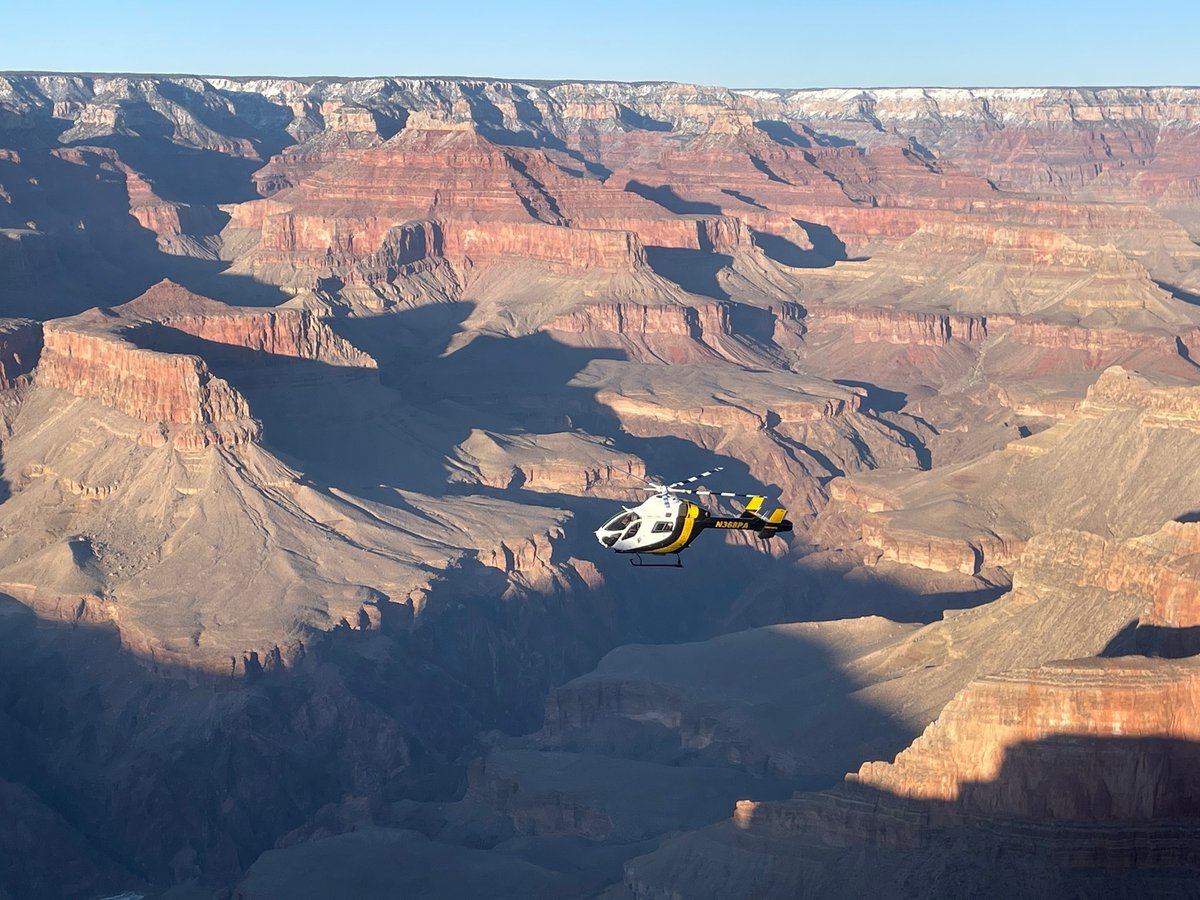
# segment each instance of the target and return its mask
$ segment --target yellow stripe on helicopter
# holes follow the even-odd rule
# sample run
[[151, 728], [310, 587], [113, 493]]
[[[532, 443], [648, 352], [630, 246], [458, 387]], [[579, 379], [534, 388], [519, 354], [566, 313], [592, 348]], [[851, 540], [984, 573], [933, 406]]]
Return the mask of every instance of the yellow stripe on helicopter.
[[674, 553], [686, 546], [692, 535], [696, 521], [700, 513], [699, 507], [689, 504], [685, 517], [680, 535], [677, 539], [667, 546], [646, 552], [657, 554]]

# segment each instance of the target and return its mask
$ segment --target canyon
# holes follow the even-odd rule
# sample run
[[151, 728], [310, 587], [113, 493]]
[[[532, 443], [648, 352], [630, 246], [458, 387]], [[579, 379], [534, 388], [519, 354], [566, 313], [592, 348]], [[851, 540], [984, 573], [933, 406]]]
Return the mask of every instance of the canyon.
[[[685, 84], [0, 73], [0, 898], [424, 896], [631, 898], [1190, 895], [1200, 864], [1195, 764], [1200, 756], [1200, 466], [1200, 90], [1191, 88], [740, 90]], [[721, 467], [702, 488], [763, 494], [796, 523], [788, 539], [705, 534], [676, 572], [640, 572], [595, 542], [592, 531], [646, 487]]]

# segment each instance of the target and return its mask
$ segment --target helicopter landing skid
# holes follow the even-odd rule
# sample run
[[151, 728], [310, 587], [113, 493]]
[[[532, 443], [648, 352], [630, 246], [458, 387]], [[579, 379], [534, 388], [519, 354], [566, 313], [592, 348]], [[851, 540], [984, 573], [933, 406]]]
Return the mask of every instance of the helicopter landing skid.
[[683, 568], [679, 553], [674, 553], [674, 562], [646, 562], [642, 560], [641, 554], [635, 554], [630, 560], [631, 565], [635, 567], [654, 568]]

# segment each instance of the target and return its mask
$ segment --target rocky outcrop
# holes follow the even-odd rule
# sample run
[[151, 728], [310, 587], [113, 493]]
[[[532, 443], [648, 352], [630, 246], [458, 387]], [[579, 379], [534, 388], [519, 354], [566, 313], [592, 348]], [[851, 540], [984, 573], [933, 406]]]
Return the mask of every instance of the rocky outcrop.
[[1086, 415], [1100, 415], [1120, 409], [1140, 409], [1148, 413], [1147, 422], [1165, 427], [1179, 427], [1192, 428], [1200, 425], [1200, 388], [1190, 383], [1157, 384], [1144, 376], [1116, 365], [1104, 371], [1088, 391], [1086, 397], [1078, 408]]
[[164, 327], [215, 344], [237, 347], [272, 356], [302, 359], [334, 365], [377, 369], [377, 361], [338, 335], [320, 318], [308, 310], [243, 308], [233, 307], [195, 294], [165, 279], [133, 301], [112, 311], [123, 320], [118, 327], [136, 340], [144, 334], [151, 343]]
[[943, 346], [956, 339], [969, 343], [980, 343], [988, 336], [988, 319], [984, 316], [912, 312], [904, 310], [886, 308], [868, 309], [812, 305], [807, 308], [806, 323], [810, 330], [817, 331], [833, 326], [849, 326], [854, 342], [883, 342], [924, 346]]
[[[627, 335], [642, 338], [653, 335], [668, 335], [702, 341], [704, 337], [700, 311], [695, 308], [679, 306], [649, 306], [625, 303], [605, 303], [587, 305], [553, 319], [545, 326], [547, 330], [576, 334], [591, 334], [597, 332], [605, 332], [623, 336]], [[728, 317], [720, 315], [724, 308], [713, 303], [719, 323], [725, 321]]]
[[476, 481], [493, 488], [506, 489], [517, 488], [537, 492], [577, 495], [608, 496], [625, 499], [632, 485], [643, 484], [646, 475], [644, 462], [616, 451], [610, 446], [585, 439], [573, 433], [555, 433], [543, 435], [500, 435], [473, 428], [471, 435], [455, 448], [455, 460], [464, 481]]
[[[1196, 814], [1188, 782], [1198, 750], [1186, 746], [1200, 742], [1200, 720], [1193, 714], [1200, 706], [1200, 683], [1194, 663], [1128, 658], [1057, 663], [1030, 671], [993, 675], [972, 684], [951, 702], [924, 734], [890, 764], [865, 763], [853, 780], [900, 796], [952, 803], [957, 814], [1090, 822], [1174, 818]], [[1056, 755], [1075, 757], [1068, 767]]]
[[546, 591], [569, 587], [569, 583], [564, 577], [564, 573], [554, 560], [555, 545], [563, 536], [561, 530], [555, 529], [546, 534], [532, 536], [527, 539], [512, 539], [500, 542], [493, 548], [479, 552], [479, 560], [484, 566], [498, 570], [505, 575], [509, 583], [509, 590], [515, 593], [523, 589]]
[[202, 350], [206, 344], [240, 348], [269, 356], [297, 358], [339, 366], [375, 369], [375, 361], [340, 337], [310, 311], [291, 309], [238, 309], [194, 294], [165, 280], [134, 301], [110, 311], [94, 311], [45, 324], [46, 344], [37, 373], [37, 383], [99, 402], [149, 426], [141, 431], [137, 440], [154, 445], [165, 441], [184, 451], [214, 444], [227, 446], [255, 439], [260, 431], [245, 398], [226, 381], [212, 373], [205, 359], [193, 352], [164, 352], [180, 347]]
[[[1163, 491], [1148, 490], [1140, 476], [1150, 467], [1175, 470], [1168, 461], [1175, 454], [1193, 452], [1200, 415], [1194, 383], [1167, 376], [1147, 377], [1117, 366], [1106, 370], [1054, 428], [1019, 439], [968, 464], [935, 469], [914, 479], [880, 472], [833, 482], [829, 488], [835, 511], [848, 511], [842, 523], [858, 533], [865, 564], [898, 563], [929, 571], [975, 574], [998, 567], [1011, 570], [1032, 536], [1045, 529], [1070, 528], [1112, 532], [1123, 538], [1157, 527], [1163, 520], [1188, 515], [1200, 502], [1200, 488], [1185, 471]], [[1107, 487], [1100, 496], [1093, 493], [1096, 478]]]
[[1105, 368], [1142, 351], [1166, 357], [1179, 356], [1181, 341], [1186, 349], [1200, 344], [1200, 332], [1188, 327], [1178, 335], [1132, 331], [1116, 328], [1089, 328], [1081, 326], [994, 316], [992, 321], [995, 328], [1008, 326], [1008, 332], [1013, 339], [1032, 346], [1048, 349], [1081, 351], [1089, 355], [1091, 368]]
[[1025, 542], [1016, 536], [992, 533], [985, 533], [962, 536], [940, 535], [907, 530], [890, 524], [886, 517], [868, 515], [862, 520], [861, 535], [864, 544], [878, 552], [878, 559], [935, 572], [958, 572], [969, 575], [979, 574], [984, 567], [1010, 567], [1021, 555]]
[[141, 430], [138, 440], [150, 444], [168, 442], [181, 451], [209, 446], [235, 444], [256, 438], [260, 427], [252, 420], [247, 400], [225, 381], [213, 375], [200, 357], [143, 350], [97, 326], [103, 319], [98, 315], [47, 323], [44, 332], [45, 344], [35, 379], [40, 386], [57, 388], [78, 397], [95, 400], [151, 427]]

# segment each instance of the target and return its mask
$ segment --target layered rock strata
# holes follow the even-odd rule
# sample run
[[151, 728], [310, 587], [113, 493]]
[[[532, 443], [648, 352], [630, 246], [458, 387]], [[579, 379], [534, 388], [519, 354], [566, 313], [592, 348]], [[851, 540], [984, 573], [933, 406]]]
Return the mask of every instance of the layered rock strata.
[[[831, 497], [853, 510], [862, 542], [874, 558], [936, 571], [975, 574], [989, 567], [1011, 568], [1031, 535], [1047, 527], [1076, 526], [1128, 535], [1166, 519], [1190, 513], [1200, 495], [1200, 487], [1191, 483], [1184, 472], [1182, 481], [1147, 492], [1139, 476], [1148, 466], [1163, 465], [1176, 454], [1190, 455], [1196, 432], [1195, 385], [1163, 376], [1153, 380], [1114, 366], [1102, 374], [1073, 412], [1049, 430], [1012, 442], [1007, 448], [964, 465], [935, 470], [914, 480], [879, 474], [831, 484]], [[1098, 477], [1107, 486], [1102, 497], [1096, 497], [1092, 487]], [[1011, 492], [1003, 485], [1020, 483], [1022, 490]], [[1037, 495], [1043, 502], [1034, 504], [1023, 499]]]
[[196, 450], [212, 444], [229, 445], [250, 441], [260, 433], [244, 397], [223, 380], [213, 375], [199, 356], [170, 354], [142, 349], [104, 329], [103, 316], [85, 316], [45, 325], [45, 344], [37, 375], [38, 384], [96, 401], [148, 426], [138, 436], [139, 442], [150, 444], [169, 442], [180, 450]]

